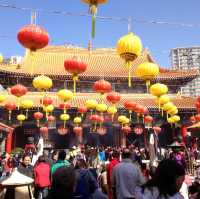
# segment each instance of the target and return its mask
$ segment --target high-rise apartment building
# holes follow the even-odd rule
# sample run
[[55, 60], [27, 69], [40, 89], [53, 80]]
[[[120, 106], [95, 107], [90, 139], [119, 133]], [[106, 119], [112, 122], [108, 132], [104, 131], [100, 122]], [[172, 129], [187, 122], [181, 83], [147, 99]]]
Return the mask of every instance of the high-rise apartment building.
[[[191, 47], [175, 48], [171, 50], [171, 64], [173, 69], [186, 70], [196, 69], [200, 71], [200, 46], [198, 47]], [[192, 96], [199, 96], [200, 94], [200, 77], [197, 77], [197, 78], [188, 83], [187, 85], [181, 88], [181, 93], [185, 95]]]

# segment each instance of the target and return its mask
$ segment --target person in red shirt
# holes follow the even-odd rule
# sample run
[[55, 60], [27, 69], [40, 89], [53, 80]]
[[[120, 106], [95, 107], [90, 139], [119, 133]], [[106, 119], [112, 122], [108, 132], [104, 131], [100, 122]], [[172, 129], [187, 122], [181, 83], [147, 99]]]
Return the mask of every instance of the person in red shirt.
[[113, 194], [112, 193], [112, 185], [111, 181], [112, 177], [112, 173], [113, 169], [119, 162], [120, 153], [117, 151], [113, 151], [113, 153], [112, 153], [110, 162], [107, 166], [107, 179], [108, 189], [109, 195], [109, 199], [112, 199]]
[[37, 199], [41, 198], [45, 198], [48, 194], [48, 190], [51, 184], [50, 181], [50, 166], [46, 161], [44, 156], [40, 156], [34, 168], [35, 187], [35, 198]]

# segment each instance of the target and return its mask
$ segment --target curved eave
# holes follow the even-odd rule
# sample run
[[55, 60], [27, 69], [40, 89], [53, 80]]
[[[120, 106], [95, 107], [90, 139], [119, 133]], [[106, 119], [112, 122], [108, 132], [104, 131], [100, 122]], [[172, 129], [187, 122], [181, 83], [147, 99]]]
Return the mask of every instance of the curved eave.
[[[147, 107], [147, 108], [154, 109], [158, 109], [158, 105], [156, 105], [155, 101], [155, 97], [149, 94], [121, 94], [121, 100], [117, 105], [118, 108], [124, 108], [123, 103], [128, 100], [133, 101]], [[176, 105], [179, 110], [184, 109], [189, 109], [194, 110], [195, 106], [196, 98], [180, 96], [181, 95], [170, 95], [171, 101]], [[101, 96], [95, 93], [76, 93], [76, 95], [70, 102], [72, 107], [83, 106], [84, 106], [85, 101], [89, 99], [94, 99], [98, 101], [99, 102], [103, 101], [102, 100]], [[33, 100], [34, 104], [34, 108], [35, 107], [41, 106], [40, 101], [42, 97], [39, 92], [28, 92], [25, 96], [21, 97], [20, 100], [27, 99]], [[58, 107], [61, 102], [62, 104], [62, 101], [58, 99], [58, 98], [55, 92], [49, 92], [48, 95], [49, 96], [53, 99], [53, 103], [55, 107]], [[18, 100], [15, 96], [11, 95], [7, 95], [6, 101], [0, 105], [3, 106], [7, 102], [13, 102], [17, 104]], [[104, 98], [104, 102], [109, 106], [111, 106], [112, 105], [105, 100]]]
[[[170, 72], [161, 73], [157, 78], [153, 79], [153, 81], [157, 81], [172, 80], [179, 80], [184, 79], [189, 81], [199, 76], [198, 72], [194, 71], [190, 71], [184, 72], [180, 71], [180, 73], [174, 74], [174, 72], [168, 71]], [[86, 79], [95, 80], [103, 78], [107, 80], [127, 80], [127, 75], [125, 76], [115, 76], [97, 75], [93, 75], [81, 74], [80, 76], [79, 74], [79, 79], [85, 80]], [[41, 73], [32, 75], [28, 73], [23, 73], [14, 71], [14, 72], [6, 70], [0, 69], [0, 72], [3, 73], [14, 76], [26, 77], [31, 78], [32, 78], [42, 74]], [[60, 74], [55, 75], [49, 74], [44, 74], [55, 80], [61, 80], [71, 79], [71, 75], [69, 74], [60, 75]], [[141, 79], [140, 79], [135, 76], [133, 76], [132, 79], [134, 81], [141, 81]]]

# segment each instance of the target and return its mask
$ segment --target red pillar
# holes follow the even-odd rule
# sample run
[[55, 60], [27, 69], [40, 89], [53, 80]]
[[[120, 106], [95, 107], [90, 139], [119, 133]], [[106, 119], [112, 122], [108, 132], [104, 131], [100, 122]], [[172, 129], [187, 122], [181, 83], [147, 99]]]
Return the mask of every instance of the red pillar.
[[10, 129], [7, 134], [5, 146], [5, 151], [8, 153], [10, 153], [12, 149], [12, 138], [13, 130]]

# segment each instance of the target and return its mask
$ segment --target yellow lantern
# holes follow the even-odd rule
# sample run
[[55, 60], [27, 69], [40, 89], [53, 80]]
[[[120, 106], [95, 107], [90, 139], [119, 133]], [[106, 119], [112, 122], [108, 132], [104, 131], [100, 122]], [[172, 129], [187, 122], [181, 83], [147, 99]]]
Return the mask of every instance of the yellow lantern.
[[150, 88], [150, 93], [155, 96], [159, 97], [167, 93], [168, 92], [168, 88], [165, 84], [155, 83], [157, 84], [153, 84]]
[[4, 59], [3, 55], [1, 53], [0, 55], [0, 63], [3, 63]]
[[0, 103], [4, 102], [6, 98], [6, 96], [2, 94], [0, 94]]
[[92, 36], [94, 39], [95, 35], [95, 31], [96, 21], [97, 8], [98, 4], [102, 4], [107, 3], [108, 0], [82, 0], [83, 2], [89, 4], [90, 12], [91, 15], [92, 13]]
[[130, 119], [126, 117], [126, 119], [121, 123], [124, 124], [128, 124], [130, 121]]
[[26, 100], [22, 100], [20, 104], [20, 107], [24, 109], [28, 109], [32, 108], [34, 104], [32, 100], [27, 100], [29, 99]]
[[19, 123], [22, 124], [22, 123], [26, 118], [27, 117], [23, 114], [19, 114], [18, 116], [17, 114], [17, 120], [21, 122]]
[[169, 103], [164, 104], [162, 108], [164, 111], [167, 111], [173, 108], [174, 106], [175, 105], [171, 102], [167, 102]]
[[148, 93], [148, 89], [150, 85], [150, 80], [151, 80], [157, 77], [159, 73], [159, 69], [158, 65], [157, 65], [153, 63], [147, 62], [145, 62], [143, 63], [138, 66], [137, 67], [135, 72], [136, 76], [144, 80], [146, 80], [146, 83], [147, 91]]
[[178, 110], [176, 106], [173, 107], [167, 111], [167, 114], [172, 115], [170, 116], [177, 114], [178, 112]]
[[114, 106], [112, 106], [107, 109], [108, 114], [109, 114], [113, 115], [117, 113], [117, 108]]
[[20, 104], [20, 107], [26, 110], [26, 119], [28, 116], [28, 109], [31, 109], [32, 108], [34, 104], [32, 100], [27, 100], [29, 99], [25, 100], [22, 100]]
[[106, 111], [107, 111], [107, 105], [102, 103], [103, 104], [98, 104], [97, 103], [96, 110], [102, 113]]
[[46, 118], [48, 119], [48, 114], [52, 112], [53, 112], [54, 108], [55, 107], [51, 104], [52, 105], [44, 106], [43, 105], [43, 110], [46, 114]]
[[54, 106], [52, 105], [47, 105], [49, 106], [44, 106], [43, 109], [44, 111], [49, 113], [53, 111], [54, 110]]
[[140, 38], [132, 33], [133, 32], [131, 32], [126, 35], [120, 38], [117, 43], [117, 51], [120, 56], [120, 57], [124, 59], [126, 63], [126, 67], [127, 67], [129, 72], [128, 75], [128, 86], [131, 87], [131, 62], [135, 60], [137, 57], [141, 55], [142, 49], [142, 44]]
[[85, 103], [86, 108], [91, 110], [96, 108], [96, 107], [98, 103], [96, 100], [87, 100]]
[[62, 121], [66, 121], [70, 119], [70, 118], [69, 114], [62, 114], [61, 113], [60, 118]]
[[75, 117], [74, 120], [75, 125], [76, 124], [80, 124], [82, 121], [81, 117]]
[[72, 99], [73, 98], [73, 94], [70, 90], [64, 89], [62, 89], [58, 91], [57, 94], [60, 99], [64, 101], [67, 101]]
[[168, 119], [167, 117], [167, 122], [171, 124], [174, 123], [175, 123], [173, 119], [174, 118], [169, 117]]
[[38, 76], [34, 78], [32, 83], [35, 89], [36, 88], [37, 90], [41, 90], [41, 91], [50, 89], [51, 88], [53, 84], [52, 80], [48, 77], [43, 75], [39, 75], [41, 76]]
[[171, 119], [172, 117], [175, 123], [180, 121], [180, 116], [176, 115], [172, 116]]
[[170, 97], [166, 94], [165, 94], [163, 95], [162, 95], [156, 99], [156, 104], [158, 104], [159, 111], [160, 111], [160, 107], [161, 107], [165, 104], [170, 101]]
[[60, 118], [63, 122], [64, 120], [64, 127], [65, 129], [66, 120], [67, 122], [70, 118], [69, 114], [64, 114], [66, 113], [62, 114], [61, 113]]
[[123, 115], [120, 115], [118, 118], [118, 122], [123, 124], [126, 123], [127, 119], [127, 117]]
[[112, 107], [108, 107], [107, 112], [109, 114], [112, 116], [112, 121], [114, 117], [114, 116], [117, 112], [117, 108], [114, 106], [110, 106]]

